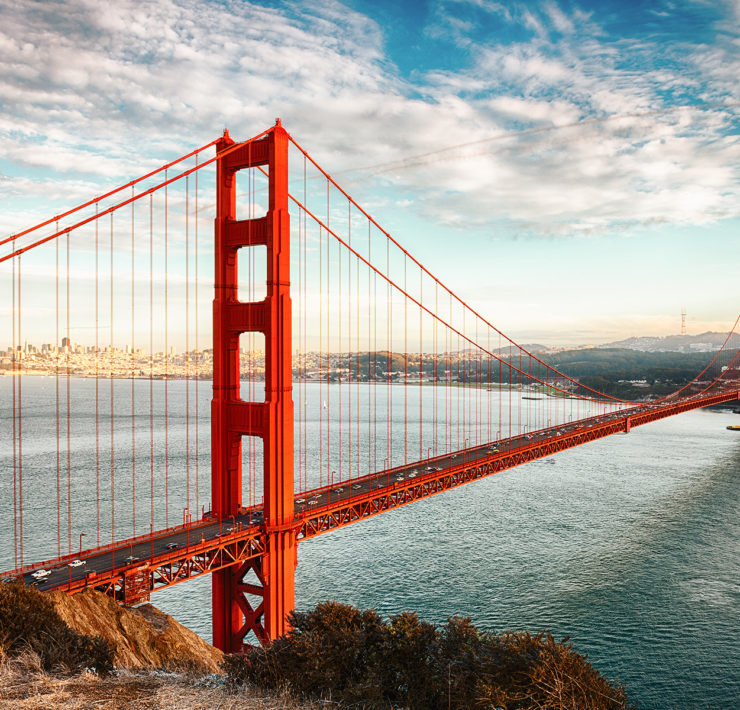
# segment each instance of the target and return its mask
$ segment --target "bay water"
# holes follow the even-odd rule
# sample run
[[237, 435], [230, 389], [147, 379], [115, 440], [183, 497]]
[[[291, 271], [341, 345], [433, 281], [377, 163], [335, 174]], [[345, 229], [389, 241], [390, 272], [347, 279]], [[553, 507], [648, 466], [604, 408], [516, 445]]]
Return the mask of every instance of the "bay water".
[[[300, 544], [296, 583], [296, 607], [303, 610], [327, 599], [374, 608], [387, 615], [408, 609], [437, 624], [452, 616], [469, 616], [481, 629], [550, 631], [558, 640], [567, 636], [605, 676], [621, 681], [638, 707], [659, 710], [701, 708], [728, 710], [740, 707], [740, 434], [725, 429], [740, 418], [728, 411], [699, 410], [657, 422], [517, 468]], [[56, 439], [54, 378], [23, 378], [26, 514], [25, 560], [51, 557], [56, 551], [56, 506], [34, 501], [34, 493], [54, 489]], [[0, 540], [0, 568], [13, 568], [12, 455], [8, 433], [12, 427], [10, 377], [0, 378]], [[155, 593], [152, 603], [210, 640], [210, 580], [206, 577]], [[76, 521], [94, 515], [95, 487], [95, 430], [89, 425], [74, 433], [86, 439], [81, 460], [77, 451], [73, 473], [75, 491], [86, 491], [83, 503], [75, 499]], [[183, 491], [183, 421], [168, 419], [169, 466], [174, 494]], [[200, 382], [199, 434], [204, 452], [207, 447], [210, 382]], [[127, 407], [122, 405], [117, 421], [118, 459], [122, 466], [126, 455]], [[201, 460], [197, 504], [207, 506], [209, 473], [207, 461]], [[158, 480], [162, 475], [162, 420], [158, 413], [154, 421]], [[147, 489], [147, 440], [138, 445], [140, 488]], [[77, 384], [74, 397], [90, 403], [91, 380]], [[118, 520], [123, 527], [132, 523], [122, 502]], [[184, 382], [169, 382], [174, 397], [182, 395]], [[131, 384], [116, 382], [123, 398]], [[76, 545], [81, 523], [72, 529]], [[168, 523], [180, 522], [178, 509]], [[194, 478], [190, 492], [194, 509]]]

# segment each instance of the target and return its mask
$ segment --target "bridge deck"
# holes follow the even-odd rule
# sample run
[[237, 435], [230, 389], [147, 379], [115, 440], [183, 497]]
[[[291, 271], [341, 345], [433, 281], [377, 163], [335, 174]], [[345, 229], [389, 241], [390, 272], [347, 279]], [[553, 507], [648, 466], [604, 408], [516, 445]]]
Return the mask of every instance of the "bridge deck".
[[[641, 405], [614, 413], [590, 418], [494, 442], [489, 442], [461, 451], [408, 464], [344, 482], [311, 490], [296, 496], [294, 521], [290, 525], [300, 541], [337, 528], [545, 456], [682, 412], [740, 398], [740, 390], [707, 395], [658, 406]], [[147, 597], [150, 592], [263, 555], [265, 526], [261, 509], [252, 508], [220, 520], [206, 518], [193, 523], [153, 533], [69, 556], [37, 563], [3, 574], [3, 578], [18, 577], [42, 590], [62, 589], [73, 593], [90, 586], [112, 593], [120, 600], [131, 603]], [[31, 575], [41, 568], [51, 573], [40, 581]], [[76, 559], [83, 563], [72, 567]]]

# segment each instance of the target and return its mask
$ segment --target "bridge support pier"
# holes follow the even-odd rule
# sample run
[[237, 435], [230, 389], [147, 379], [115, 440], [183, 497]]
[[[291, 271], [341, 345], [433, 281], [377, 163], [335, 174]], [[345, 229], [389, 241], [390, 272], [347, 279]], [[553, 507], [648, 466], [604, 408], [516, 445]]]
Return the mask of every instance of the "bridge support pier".
[[[288, 204], [288, 136], [278, 121], [265, 137], [236, 148], [227, 131], [217, 145], [217, 153], [225, 153], [217, 162], [217, 213], [215, 225], [215, 293], [213, 307], [212, 487], [212, 512], [222, 519], [239, 513], [242, 502], [242, 436], [257, 436], [263, 439], [265, 554], [260, 558], [212, 574], [213, 644], [225, 652], [240, 652], [250, 631], [264, 644], [288, 631], [287, 615], [294, 609], [294, 578], [296, 562], [296, 537], [294, 529], [292, 358], [291, 347], [290, 240]], [[239, 336], [246, 332], [262, 332], [265, 337], [265, 402], [245, 402], [240, 397]], [[236, 213], [236, 172], [265, 165], [269, 181], [268, 211], [264, 217], [238, 221]], [[238, 301], [238, 249], [264, 244], [267, 254], [265, 300], [247, 303]], [[261, 597], [260, 603], [252, 604], [246, 595]]]

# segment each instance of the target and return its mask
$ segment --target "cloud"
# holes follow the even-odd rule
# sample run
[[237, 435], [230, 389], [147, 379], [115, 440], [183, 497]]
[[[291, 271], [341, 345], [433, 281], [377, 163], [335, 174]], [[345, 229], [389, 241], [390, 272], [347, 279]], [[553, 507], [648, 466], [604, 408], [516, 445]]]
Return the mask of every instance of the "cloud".
[[[450, 42], [464, 42], [467, 64], [453, 71], [440, 65], [406, 79], [388, 57], [383, 29], [364, 15], [334, 0], [270, 7], [243, 1], [165, 0], [103, 4], [89, 0], [28, 4], [1, 0], [0, 59], [5, 69], [0, 78], [0, 148], [9, 168], [1, 189], [6, 194], [31, 196], [65, 174], [76, 185], [122, 181], [218, 135], [226, 125], [237, 139], [256, 134], [280, 115], [288, 129], [332, 174], [354, 169], [361, 195], [371, 199], [374, 180], [393, 183], [415, 197], [415, 207], [450, 225], [509, 225], [515, 232], [535, 234], [587, 234], [612, 227], [648, 223], [700, 223], [735, 213], [739, 191], [736, 171], [740, 142], [728, 128], [737, 120], [736, 108], [718, 106], [740, 102], [736, 77], [740, 74], [736, 34], [709, 46], [682, 40], [668, 47], [642, 39], [610, 39], [591, 15], [550, 2], [540, 5], [457, 0], [437, 3], [432, 24], [456, 28]], [[460, 12], [466, 5], [530, 34], [500, 45], [482, 38]], [[712, 105], [704, 109], [670, 110], [675, 102]], [[479, 143], [439, 154], [441, 147]], [[18, 215], [5, 215], [5, 225], [16, 224]]]

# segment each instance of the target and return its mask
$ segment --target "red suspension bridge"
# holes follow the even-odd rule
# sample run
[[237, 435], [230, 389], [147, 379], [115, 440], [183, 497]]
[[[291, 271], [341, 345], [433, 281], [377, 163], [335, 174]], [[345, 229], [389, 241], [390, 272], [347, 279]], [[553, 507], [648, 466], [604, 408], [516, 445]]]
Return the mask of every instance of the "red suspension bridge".
[[3, 333], [11, 340], [0, 385], [0, 492], [12, 509], [0, 566], [13, 567], [3, 578], [19, 577], [44, 589], [101, 589], [127, 605], [149, 598], [151, 592], [206, 574], [212, 574], [213, 641], [222, 650], [236, 651], [255, 639], [263, 643], [285, 632], [293, 603], [297, 543], [521, 464], [652, 421], [740, 397], [740, 362], [731, 335], [704, 370], [676, 393], [646, 402], [628, 402], [588, 388], [519, 346], [445, 286], [389, 234], [328, 175], [279, 124], [242, 144], [227, 135], [127, 184], [0, 241]]

